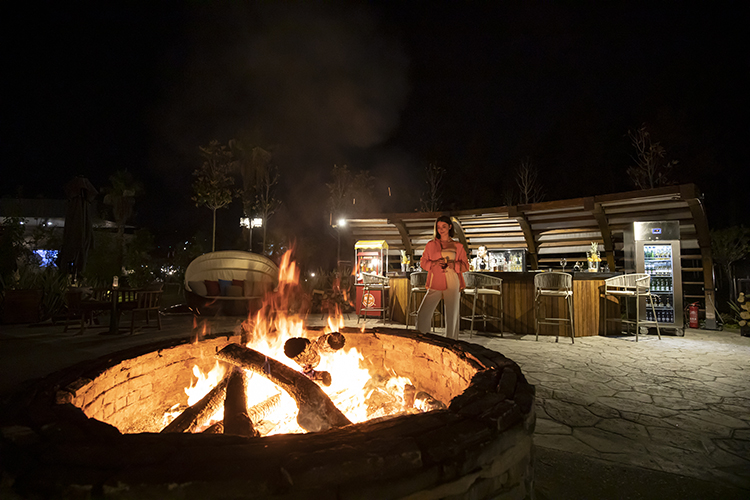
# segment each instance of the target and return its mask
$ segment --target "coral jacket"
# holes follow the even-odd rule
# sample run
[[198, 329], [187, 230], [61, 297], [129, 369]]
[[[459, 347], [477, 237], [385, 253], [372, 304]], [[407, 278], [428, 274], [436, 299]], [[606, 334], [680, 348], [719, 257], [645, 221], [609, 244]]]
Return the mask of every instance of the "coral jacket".
[[[426, 289], [443, 290], [447, 289], [447, 280], [445, 276], [445, 270], [441, 268], [438, 261], [442, 258], [440, 242], [436, 239], [432, 239], [427, 244], [420, 260], [420, 265], [422, 269], [428, 271], [426, 285]], [[468, 260], [463, 245], [456, 243], [456, 260], [452, 265], [459, 277], [460, 289], [465, 289], [465, 284], [462, 273], [469, 270]]]

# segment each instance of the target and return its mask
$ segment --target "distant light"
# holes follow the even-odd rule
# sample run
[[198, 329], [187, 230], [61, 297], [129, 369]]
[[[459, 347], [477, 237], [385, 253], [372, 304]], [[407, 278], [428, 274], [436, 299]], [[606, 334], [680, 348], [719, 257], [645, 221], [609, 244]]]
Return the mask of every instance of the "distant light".
[[249, 228], [250, 226], [250, 219], [247, 217], [241, 217], [240, 220], [240, 226], [244, 228]]
[[20, 221], [20, 224], [23, 225], [25, 224], [25, 221]]
[[252, 228], [262, 227], [263, 221], [263, 219], [259, 217], [256, 217], [251, 220], [250, 224]]
[[49, 221], [45, 224], [48, 226], [52, 226], [54, 224], [50, 221]]
[[338, 227], [346, 227], [347, 223], [346, 219], [342, 218], [340, 218], [337, 222]]
[[311, 277], [315, 277], [317, 275], [313, 272], [311, 272], [310, 275]]
[[40, 262], [40, 267], [50, 267], [48, 266], [56, 267], [56, 262], [58, 255], [58, 250], [37, 249], [33, 251], [38, 257]]

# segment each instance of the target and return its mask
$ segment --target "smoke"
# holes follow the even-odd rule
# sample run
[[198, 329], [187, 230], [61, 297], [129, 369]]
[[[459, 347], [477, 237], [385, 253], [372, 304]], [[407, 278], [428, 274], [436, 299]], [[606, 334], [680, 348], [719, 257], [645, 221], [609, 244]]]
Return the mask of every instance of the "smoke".
[[161, 143], [155, 160], [165, 172], [180, 173], [189, 185], [190, 174], [199, 164], [197, 148], [213, 139], [223, 141], [237, 137], [267, 148], [273, 147], [280, 170], [283, 207], [279, 218], [310, 224], [323, 219], [329, 172], [334, 164], [342, 164], [385, 141], [396, 127], [408, 92], [408, 61], [397, 40], [385, 33], [374, 12], [364, 2], [344, 7], [321, 2], [261, 2], [244, 4], [233, 2], [220, 7], [213, 2], [204, 5], [192, 5], [187, 13], [184, 34], [165, 55], [164, 71], [168, 73], [167, 98], [155, 121]]

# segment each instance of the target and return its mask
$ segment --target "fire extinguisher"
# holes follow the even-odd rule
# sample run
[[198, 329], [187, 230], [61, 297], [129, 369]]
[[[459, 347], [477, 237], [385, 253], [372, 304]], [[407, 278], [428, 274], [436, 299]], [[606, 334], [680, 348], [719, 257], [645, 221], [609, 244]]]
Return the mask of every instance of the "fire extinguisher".
[[699, 304], [697, 302], [690, 304], [689, 308], [689, 328], [698, 328], [699, 326], [698, 311], [699, 313]]

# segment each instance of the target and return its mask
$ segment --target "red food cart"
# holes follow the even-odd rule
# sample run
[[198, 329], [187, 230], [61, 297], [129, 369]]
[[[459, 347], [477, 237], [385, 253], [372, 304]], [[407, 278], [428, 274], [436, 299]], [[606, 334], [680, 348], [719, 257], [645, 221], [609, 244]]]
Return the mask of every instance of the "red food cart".
[[388, 268], [388, 243], [384, 240], [363, 240], [355, 242], [356, 282], [356, 311], [359, 316], [362, 308], [374, 309], [370, 311], [366, 311], [366, 316], [380, 316], [383, 305], [383, 291], [374, 289], [364, 292], [364, 274], [380, 276], [385, 276]]

